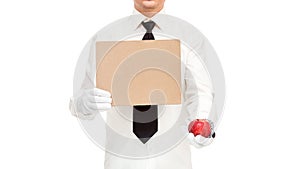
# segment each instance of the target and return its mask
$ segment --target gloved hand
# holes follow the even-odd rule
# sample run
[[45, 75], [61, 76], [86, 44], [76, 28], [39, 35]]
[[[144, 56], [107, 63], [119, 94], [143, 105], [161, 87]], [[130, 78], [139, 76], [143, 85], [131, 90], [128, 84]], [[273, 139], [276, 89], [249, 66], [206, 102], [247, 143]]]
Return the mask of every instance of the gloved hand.
[[188, 135], [188, 139], [192, 145], [193, 145], [197, 148], [199, 148], [211, 144], [215, 136], [214, 129], [213, 129], [214, 127], [213, 122], [210, 121], [205, 119], [197, 119], [190, 122], [188, 122], [188, 130], [189, 134]]
[[207, 138], [200, 135], [194, 136], [194, 134], [193, 133], [189, 133], [188, 136], [187, 136], [190, 143], [191, 144], [197, 148], [201, 148], [202, 147], [207, 146], [213, 142], [213, 138], [211, 137]]
[[[82, 90], [71, 99], [70, 105], [70, 109], [73, 115], [80, 118], [86, 119], [90, 119], [94, 118], [97, 113], [109, 110], [111, 107], [112, 100], [110, 92], [101, 89], [95, 88], [91, 89], [84, 89]], [[72, 106], [74, 107], [72, 109], [71, 105]]]

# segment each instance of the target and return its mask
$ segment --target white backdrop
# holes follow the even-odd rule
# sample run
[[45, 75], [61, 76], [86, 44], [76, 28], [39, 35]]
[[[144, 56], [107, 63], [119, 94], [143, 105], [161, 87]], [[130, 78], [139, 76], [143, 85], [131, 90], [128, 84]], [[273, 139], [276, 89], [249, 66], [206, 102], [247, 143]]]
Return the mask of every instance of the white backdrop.
[[[265, 168], [282, 168], [295, 169], [300, 167], [299, 161], [300, 141], [299, 131], [300, 103], [300, 30], [300, 2], [296, 0], [212, 0], [208, 1], [200, 0], [166, 0], [166, 13], [184, 19], [193, 24], [208, 38], [216, 50], [223, 66], [225, 74], [227, 94], [224, 116], [218, 130], [215, 142], [207, 148], [192, 150], [194, 168], [218, 169], [223, 168], [242, 169]], [[76, 62], [83, 47], [87, 41], [94, 33], [107, 24], [117, 19], [131, 14], [133, 5], [132, 0], [117, 0], [113, 1], [95, 0], [53, 0], [49, 1], [41, 0], [12, 0], [8, 1], [0, 0], [0, 7], [0, 110], [1, 114], [0, 123], [0, 168], [26, 168], [39, 169], [68, 168], [77, 169], [81, 168], [98, 169], [103, 168], [103, 151], [91, 142], [81, 129], [76, 119], [69, 114], [68, 107], [69, 98], [72, 94], [72, 80]]]

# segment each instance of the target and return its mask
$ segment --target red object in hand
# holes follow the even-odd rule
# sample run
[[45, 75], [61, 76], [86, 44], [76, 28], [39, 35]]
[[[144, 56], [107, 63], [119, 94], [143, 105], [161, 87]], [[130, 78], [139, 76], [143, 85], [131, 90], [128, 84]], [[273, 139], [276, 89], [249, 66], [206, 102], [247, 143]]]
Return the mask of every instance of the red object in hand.
[[207, 138], [211, 135], [211, 128], [210, 124], [207, 120], [203, 119], [195, 119], [197, 120], [193, 120], [189, 125], [188, 128], [189, 132], [194, 134], [194, 136], [200, 135]]

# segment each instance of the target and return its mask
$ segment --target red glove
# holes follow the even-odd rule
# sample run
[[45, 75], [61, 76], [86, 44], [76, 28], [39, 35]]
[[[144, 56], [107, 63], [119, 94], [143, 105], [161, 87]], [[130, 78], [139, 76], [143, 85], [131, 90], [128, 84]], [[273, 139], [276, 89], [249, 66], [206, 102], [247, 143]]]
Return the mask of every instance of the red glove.
[[202, 119], [197, 119], [190, 122], [190, 123], [188, 127], [189, 132], [194, 134], [194, 136], [200, 135], [206, 138], [211, 137], [215, 138], [215, 133], [213, 131], [213, 126], [212, 122], [208, 121], [210, 120]]

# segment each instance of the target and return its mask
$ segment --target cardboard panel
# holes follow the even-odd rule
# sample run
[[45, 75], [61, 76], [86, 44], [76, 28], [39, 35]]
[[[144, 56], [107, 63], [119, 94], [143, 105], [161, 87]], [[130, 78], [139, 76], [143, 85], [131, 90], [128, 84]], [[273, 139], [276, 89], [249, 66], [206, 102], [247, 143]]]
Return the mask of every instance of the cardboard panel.
[[96, 43], [96, 58], [97, 62], [96, 81], [96, 87], [102, 89], [110, 91], [112, 93], [113, 105], [146, 105], [169, 104], [181, 104], [181, 71], [180, 48], [180, 40], [151, 40], [141, 41], [123, 41], [115, 42], [101, 41]]

